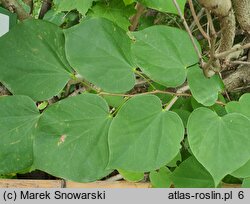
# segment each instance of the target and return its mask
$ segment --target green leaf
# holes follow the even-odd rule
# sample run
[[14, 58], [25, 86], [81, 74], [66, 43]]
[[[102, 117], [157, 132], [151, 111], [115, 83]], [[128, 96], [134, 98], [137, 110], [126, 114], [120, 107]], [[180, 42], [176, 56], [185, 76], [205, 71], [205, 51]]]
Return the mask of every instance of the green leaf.
[[21, 6], [22, 8], [23, 6], [23, 10], [24, 9], [26, 13], [31, 13], [31, 9], [29, 5], [27, 5], [24, 1], [20, 0], [17, 0], [18, 2]]
[[0, 70], [0, 81], [14, 94], [31, 96], [30, 97], [35, 100], [40, 101], [48, 99], [59, 93], [70, 79], [71, 72], [70, 74], [71, 69], [66, 60], [64, 46], [64, 36], [62, 30], [55, 25], [45, 21], [37, 20], [28, 20], [18, 24], [7, 34], [0, 38], [0, 59], [1, 63]]
[[175, 110], [171, 110], [176, 113], [177, 113], [182, 120], [182, 121], [184, 125], [185, 128], [187, 126], [187, 122], [189, 117], [191, 113], [189, 111], [180, 109], [173, 109]]
[[215, 187], [214, 182], [212, 177], [206, 169], [198, 162], [194, 156], [191, 156], [180, 164], [180, 166], [176, 168], [170, 177], [174, 183], [175, 188], [213, 188]]
[[110, 155], [109, 168], [122, 169], [129, 171], [140, 172], [144, 172], [158, 169], [172, 160], [177, 154], [180, 148], [180, 143], [184, 135], [184, 128], [181, 120], [176, 113], [168, 111], [163, 111], [161, 101], [157, 96], [151, 95], [143, 95], [139, 96], [136, 96], [126, 102], [122, 107], [114, 119], [111, 125], [109, 135]]
[[130, 40], [126, 34], [125, 31], [118, 27], [108, 20], [99, 18], [84, 21], [81, 23], [65, 31], [66, 39], [66, 55], [71, 65], [87, 80], [106, 91], [109, 92], [119, 93], [128, 91], [133, 88], [135, 81], [135, 77], [133, 73], [133, 65], [131, 57]]
[[[172, 95], [163, 93], [155, 93], [157, 94], [153, 94], [160, 98], [163, 104], [165, 104], [171, 101], [173, 97]], [[155, 82], [150, 83], [153, 85], [149, 86], [147, 91], [150, 92], [155, 91], [155, 89], [163, 91], [166, 91], [167, 88], [166, 87]]]
[[[172, 0], [137, 0], [146, 6], [162, 12], [172, 13], [174, 14], [178, 14], [178, 12]], [[182, 13], [184, 13], [185, 3], [186, 5], [186, 0], [177, 0], [177, 2], [179, 6], [181, 9]]]
[[191, 41], [187, 33], [179, 29], [171, 27], [158, 25], [160, 26], [152, 26], [144, 30], [132, 33], [134, 35], [135, 41], [132, 45], [132, 52], [134, 57], [137, 64], [148, 77], [159, 83], [168, 87], [176, 87], [184, 83], [186, 79], [187, 71], [187, 67], [188, 67], [198, 62], [198, 58], [196, 54]]
[[172, 160], [166, 165], [169, 167], [176, 167], [177, 166], [177, 162], [181, 162], [182, 161], [182, 157], [180, 152], [178, 152], [178, 153], [173, 160]]
[[46, 101], [45, 101], [41, 103], [36, 107], [40, 110], [43, 110], [50, 104]]
[[114, 108], [118, 108], [127, 100], [121, 96], [117, 96], [103, 95], [103, 98], [107, 101], [108, 105]]
[[239, 98], [239, 102], [234, 101], [230, 102], [226, 105], [226, 109], [228, 113], [238, 113], [242, 114], [250, 119], [250, 94], [248, 93], [243, 95], [242, 95], [240, 99]]
[[54, 0], [54, 3], [57, 11], [60, 12], [65, 11], [78, 10], [81, 14], [85, 15], [87, 12], [91, 7], [94, 1], [100, 1], [98, 0]]
[[[223, 116], [227, 114], [225, 107], [226, 106], [218, 105], [220, 104], [215, 104], [209, 107], [208, 108], [216, 112], [219, 116]], [[197, 102], [194, 98], [195, 97], [191, 97], [191, 102], [193, 109], [196, 109], [201, 107], [205, 107], [205, 106]], [[226, 102], [222, 94], [219, 94], [218, 99], [220, 101], [226, 104]]]
[[250, 159], [248, 162], [238, 169], [232, 173], [230, 174], [233, 176], [239, 178], [245, 178], [250, 177]]
[[250, 188], [250, 178], [246, 178], [243, 180], [242, 187], [243, 188]]
[[169, 177], [170, 173], [171, 174], [170, 170], [166, 167], [163, 167], [158, 170], [160, 171], [151, 171], [149, 175], [150, 181], [152, 185], [153, 188], [169, 188], [171, 185], [171, 181]]
[[64, 14], [66, 13], [59, 13], [54, 10], [48, 10], [50, 11], [46, 12], [45, 17], [44, 15], [43, 20], [45, 20], [55, 24], [55, 25], [60, 26], [64, 23], [66, 15]]
[[111, 120], [108, 106], [102, 98], [93, 94], [83, 94], [60, 101], [54, 104], [47, 109], [43, 113], [39, 121], [37, 135], [34, 144], [34, 167], [49, 173], [52, 175], [70, 180], [81, 182], [87, 182], [99, 179], [110, 173], [110, 170], [105, 169], [107, 165], [109, 156], [108, 139], [108, 132]]
[[178, 99], [172, 107], [171, 110], [178, 109], [185, 110], [190, 112], [194, 111], [193, 110], [191, 102], [191, 97], [179, 97]]
[[0, 97], [0, 141], [1, 139], [0, 148], [0, 174], [5, 174], [17, 172], [21, 171], [31, 166], [33, 162], [33, 144], [34, 130], [40, 115], [38, 110], [35, 104], [29, 97], [25, 96], [8, 96], [4, 97]]
[[215, 103], [218, 98], [218, 92], [222, 90], [221, 83], [222, 83], [220, 78], [219, 75], [215, 75], [209, 79], [205, 77], [201, 69], [197, 66], [192, 66], [194, 67], [189, 68], [187, 77], [189, 86], [192, 94], [195, 99], [200, 103], [206, 106], [211, 106]]
[[123, 1], [126, 6], [131, 4], [135, 2], [135, 0], [123, 0]]
[[[242, 95], [239, 101], [239, 102], [234, 101], [230, 102], [226, 105], [226, 111], [229, 113], [238, 113], [243, 115], [249, 118], [250, 120], [250, 112], [249, 108], [250, 104], [250, 94], [248, 93], [243, 95]], [[239, 178], [245, 178], [250, 177], [250, 159], [246, 164], [231, 174], [232, 175]]]
[[100, 17], [105, 18], [113, 22], [122, 28], [127, 31], [129, 27], [131, 24], [129, 19], [135, 12], [134, 5], [131, 5], [125, 6], [124, 2], [121, 0], [110, 0], [106, 1], [102, 1], [97, 3], [91, 10], [92, 12], [89, 13], [88, 16], [95, 17]]
[[122, 176], [125, 180], [132, 182], [138, 182], [144, 179], [144, 172], [132, 172], [124, 170], [118, 169], [118, 171]]
[[250, 133], [250, 120], [241, 114], [235, 113], [228, 114], [222, 117], [220, 117], [214, 112], [206, 108], [199, 108], [192, 112], [189, 118], [187, 128], [189, 143], [191, 149], [194, 155], [198, 160], [210, 173], [213, 177], [216, 185], [217, 186], [222, 178], [236, 170], [245, 164], [249, 160], [250, 154], [250, 137], [246, 133]]

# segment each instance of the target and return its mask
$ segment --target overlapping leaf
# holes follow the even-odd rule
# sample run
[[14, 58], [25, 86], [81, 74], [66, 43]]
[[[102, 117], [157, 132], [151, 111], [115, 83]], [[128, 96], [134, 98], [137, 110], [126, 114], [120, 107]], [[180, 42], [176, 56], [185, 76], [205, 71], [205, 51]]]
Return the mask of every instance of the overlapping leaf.
[[192, 66], [194, 67], [189, 68], [187, 77], [189, 86], [192, 94], [195, 99], [200, 103], [206, 106], [211, 106], [215, 103], [218, 98], [218, 92], [222, 90], [223, 83], [221, 81], [220, 77], [217, 75], [215, 75], [209, 79], [205, 77], [201, 69], [197, 66]]
[[[178, 14], [178, 12], [172, 0], [137, 0], [146, 6], [157, 10], [159, 11], [171, 13], [176, 14]], [[179, 6], [181, 9], [182, 13], [184, 13], [185, 3], [186, 5], [186, 0], [177, 0], [177, 2]]]
[[100, 17], [105, 18], [113, 22], [119, 26], [120, 27], [127, 31], [128, 30], [130, 25], [131, 25], [129, 18], [134, 15], [136, 11], [134, 8], [134, 5], [129, 5], [125, 6], [124, 2], [121, 0], [108, 0], [106, 1], [101, 1], [96, 4], [91, 10], [92, 11], [88, 13], [88, 16], [96, 17]]
[[28, 168], [32, 165], [33, 161], [33, 144], [34, 130], [40, 114], [35, 104], [29, 97], [23, 96], [7, 96], [5, 97], [0, 97], [0, 155], [0, 174], [5, 174], [18, 172]]
[[232, 173], [230, 174], [233, 176], [239, 178], [246, 178], [250, 177], [250, 159], [248, 162], [238, 169]]
[[67, 57], [71, 65], [87, 80], [106, 91], [111, 92], [125, 92], [131, 89], [134, 85], [135, 81], [135, 77], [133, 73], [133, 65], [131, 57], [130, 44], [130, 40], [123, 30], [110, 21], [102, 18], [95, 18], [93, 19], [87, 20], [78, 25], [66, 30], [66, 51]]
[[152, 187], [157, 188], [169, 188], [172, 182], [171, 183], [170, 176], [171, 172], [167, 167], [163, 167], [161, 168], [157, 171], [151, 171], [149, 175], [150, 181], [152, 185]]
[[[250, 94], [249, 93], [242, 95], [239, 101], [239, 102], [234, 101], [230, 102], [226, 105], [226, 109], [228, 113], [238, 113], [243, 115], [249, 118], [250, 120]], [[233, 176], [241, 178], [245, 178], [250, 177], [250, 159], [245, 165], [238, 169], [234, 172], [232, 174]]]
[[28, 20], [19, 24], [15, 27], [7, 34], [0, 38], [0, 60], [1, 64], [0, 69], [0, 80], [13, 94], [26, 95], [37, 101], [49, 99], [60, 92], [70, 78], [70, 73], [71, 69], [66, 60], [64, 46], [64, 36], [62, 30], [55, 25], [52, 24], [45, 21], [35, 20]]
[[228, 113], [239, 113], [249, 118], [250, 120], [250, 94], [248, 93], [243, 95], [242, 95], [239, 101], [239, 102], [234, 101], [230, 102], [226, 105], [226, 109]]
[[186, 79], [187, 71], [187, 67], [188, 67], [198, 62], [198, 58], [196, 54], [191, 41], [187, 33], [179, 29], [171, 27], [165, 26], [153, 26], [137, 32], [132, 33], [135, 39], [133, 40], [135, 41], [132, 45], [132, 51], [135, 61], [145, 74], [155, 81], [159, 83], [168, 87], [175, 87], [183, 84]]
[[171, 175], [170, 177], [174, 183], [174, 186], [177, 188], [210, 188], [215, 187], [214, 182], [212, 177], [206, 169], [198, 162], [194, 156], [191, 156], [191, 157], [182, 162], [179, 167], [177, 167]]
[[247, 179], [244, 179], [242, 184], [242, 188], [250, 188], [250, 178], [245, 178]]
[[118, 172], [119, 170], [119, 172], [125, 180], [132, 182], [138, 182], [144, 179], [144, 173], [142, 172], [132, 172], [119, 169]]
[[66, 11], [77, 10], [84, 15], [86, 14], [86, 13], [91, 7], [94, 1], [100, 1], [98, 0], [55, 0], [54, 3], [56, 7], [56, 10], [60, 12], [62, 11]]
[[193, 153], [197, 159], [210, 173], [212, 175], [216, 185], [217, 186], [222, 178], [236, 170], [246, 163], [249, 159], [250, 151], [250, 138], [248, 134], [245, 134], [250, 132], [250, 121], [246, 117], [242, 115], [237, 113], [233, 113], [220, 117], [214, 112], [206, 108], [198, 108], [191, 114], [189, 118], [187, 127], [188, 131], [188, 136], [190, 147]]
[[100, 96], [89, 94], [84, 94], [61, 101], [48, 108], [42, 115], [38, 125], [38, 130], [34, 145], [34, 155], [35, 159], [34, 168], [40, 169], [56, 176], [80, 182], [85, 182], [99, 179], [106, 175], [111, 171], [105, 169], [107, 165], [109, 156], [108, 139], [108, 132], [111, 120], [109, 116], [109, 109], [105, 101]]
[[180, 143], [184, 135], [184, 128], [181, 120], [176, 113], [168, 111], [163, 111], [161, 102], [158, 97], [151, 95], [147, 95], [143, 96], [136, 96], [124, 104], [112, 122], [109, 134], [110, 155], [109, 168], [123, 169], [128, 171], [143, 172], [154, 170], [159, 168], [171, 161], [177, 154], [180, 148]]

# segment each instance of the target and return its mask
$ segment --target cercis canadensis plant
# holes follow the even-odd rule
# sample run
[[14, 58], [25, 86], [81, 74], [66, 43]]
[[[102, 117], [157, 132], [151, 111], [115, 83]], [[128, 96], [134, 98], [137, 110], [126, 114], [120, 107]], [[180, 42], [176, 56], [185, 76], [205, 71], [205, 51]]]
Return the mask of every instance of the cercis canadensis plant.
[[[241, 180], [250, 177], [250, 94], [243, 94], [238, 101], [230, 101], [224, 96], [228, 95], [222, 72], [230, 61], [229, 54], [249, 47], [242, 45], [236, 49], [231, 45], [222, 48], [226, 43], [225, 39], [216, 40], [214, 26], [210, 25], [211, 32], [205, 34], [198, 21], [197, 25], [210, 47], [210, 53], [207, 58], [202, 55], [204, 42], [196, 40], [184, 14], [186, 0], [148, 1], [89, 0], [83, 5], [77, 0], [71, 1], [54, 1], [51, 9], [38, 20], [35, 15], [22, 18], [18, 12], [20, 22], [6, 34], [0, 38], [0, 81], [10, 94], [0, 97], [0, 174], [5, 175], [13, 173], [27, 172], [38, 169], [60, 178], [81, 182], [95, 181], [103, 178], [116, 170], [128, 181], [141, 181], [145, 173], [149, 173], [149, 179], [154, 187], [168, 187], [172, 184], [177, 187], [217, 187], [226, 176], [230, 175]], [[171, 13], [172, 17], [184, 23], [184, 27], [155, 23], [165, 17], [165, 13]], [[219, 17], [219, 24], [223, 26], [219, 10], [214, 11], [203, 1], [199, 1], [207, 12], [207, 21], [215, 15]], [[188, 1], [194, 17], [197, 18], [192, 1]], [[154, 23], [149, 23], [149, 17], [152, 13], [156, 19]], [[65, 21], [66, 12], [71, 15], [71, 20]], [[223, 18], [229, 16], [228, 11], [223, 10]], [[214, 47], [220, 42], [218, 50]]]

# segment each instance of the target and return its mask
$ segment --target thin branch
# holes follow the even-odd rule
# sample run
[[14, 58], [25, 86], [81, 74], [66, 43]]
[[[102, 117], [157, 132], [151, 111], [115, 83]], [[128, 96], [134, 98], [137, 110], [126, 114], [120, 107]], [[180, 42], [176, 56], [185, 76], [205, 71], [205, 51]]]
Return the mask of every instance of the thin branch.
[[106, 179], [105, 181], [114, 182], [114, 181], [118, 181], [122, 179], [123, 179], [122, 175], [118, 174], [114, 176]]
[[[204, 15], [204, 13], [205, 9], [203, 8], [201, 8], [198, 13], [197, 16], [198, 20], [201, 19]], [[194, 30], [194, 29], [196, 25], [197, 24], [193, 21], [190, 26], [190, 29], [192, 32], [197, 30], [198, 29]], [[202, 29], [204, 26], [205, 25], [201, 25]]]
[[0, 0], [0, 1], [6, 9], [7, 9], [12, 12], [15, 12], [17, 15], [19, 20], [24, 20], [28, 18], [32, 18], [31, 17], [24, 9], [18, 1], [14, 0]]
[[231, 64], [238, 65], [250, 65], [250, 62], [246, 61], [239, 61], [235, 60], [237, 61], [232, 61], [228, 62]]
[[33, 10], [33, 0], [23, 0], [24, 3], [30, 7], [30, 13], [28, 14], [32, 14]]
[[192, 15], [194, 19], [194, 21], [198, 28], [201, 33], [204, 37], [206, 39], [207, 39], [209, 42], [210, 38], [207, 34], [203, 29], [198, 18], [196, 14], [192, 0], [188, 0], [189, 5]]
[[[171, 109], [171, 108], [175, 103], [178, 99], [180, 97], [176, 95], [175, 96], [169, 103], [168, 103], [164, 109], [165, 110], [167, 111]], [[189, 86], [187, 86], [189, 85], [185, 86], [177, 90], [176, 94], [185, 94], [183, 93], [189, 90]]]
[[202, 66], [203, 62], [202, 56], [198, 47], [197, 48], [197, 44], [195, 42], [194, 38], [190, 29], [184, 16], [182, 13], [182, 12], [176, 0], [172, 0], [183, 22], [185, 28], [188, 33], [194, 47], [195, 51], [197, 54], [199, 58], [201, 64]]
[[130, 97], [128, 98], [133, 97], [137, 95], [141, 95], [154, 94], [167, 94], [175, 96], [191, 96], [191, 94], [185, 93], [178, 93], [167, 91], [158, 90], [154, 90], [154, 91], [147, 92], [134, 94], [118, 94], [114, 93], [100, 92], [99, 95], [104, 95], [115, 96]]
[[203, 70], [206, 77], [209, 77], [215, 73], [213, 69], [211, 69], [213, 62], [214, 64], [215, 58], [215, 53], [216, 47], [215, 49], [216, 43], [217, 35], [214, 27], [212, 18], [210, 13], [206, 8], [206, 12], [209, 28], [209, 29], [211, 33], [210, 42], [209, 41], [210, 47], [210, 58], [208, 62], [203, 66]]
[[135, 75], [136, 74], [145, 80], [146, 80], [149, 85], [155, 90], [156, 90], [156, 87], [151, 83], [150, 79], [147, 79], [143, 74], [136, 70], [134, 70]]
[[[132, 94], [119, 94], [113, 93], [101, 92], [97, 94], [101, 95], [116, 96], [126, 97], [129, 98], [140, 95], [155, 94], [168, 94], [174, 96], [175, 96], [167, 106], [165, 109], [171, 108], [173, 104], [177, 101], [178, 97], [184, 96], [186, 97], [190, 97], [193, 95], [189, 93], [183, 93], [189, 90], [189, 86], [185, 86], [177, 90], [177, 92], [164, 91], [160, 90], [156, 90], [148, 92]], [[220, 101], [216, 101], [216, 104], [224, 106], [226, 105], [224, 103]], [[172, 105], [169, 104], [171, 103]]]
[[129, 29], [131, 31], [135, 31], [135, 30], [137, 27], [139, 23], [140, 18], [145, 11], [145, 8], [142, 4], [138, 3], [137, 2], [136, 7], [137, 12], [131, 19], [131, 24], [132, 24]]
[[40, 11], [39, 16], [38, 18], [41, 19], [43, 18], [47, 11], [51, 8], [52, 2], [52, 0], [43, 0], [42, 6]]
[[207, 9], [205, 9], [207, 18], [209, 25], [210, 32], [213, 37], [217, 37], [217, 35], [216, 30], [215, 30], [213, 21], [212, 17], [210, 13]]
[[230, 54], [238, 51], [250, 48], [250, 43], [248, 43], [242, 46], [233, 47], [233, 48], [227, 51], [219, 53], [215, 55], [215, 58], [218, 59], [224, 58]]

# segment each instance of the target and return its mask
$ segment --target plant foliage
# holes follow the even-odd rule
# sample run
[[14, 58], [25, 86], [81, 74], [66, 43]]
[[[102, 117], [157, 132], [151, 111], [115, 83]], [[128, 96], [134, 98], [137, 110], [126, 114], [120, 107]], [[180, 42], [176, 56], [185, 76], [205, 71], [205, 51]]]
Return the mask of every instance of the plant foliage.
[[[141, 181], [144, 177], [144, 173], [150, 172], [150, 177], [153, 187], [170, 187], [172, 183], [177, 187], [217, 187], [224, 177], [230, 174], [239, 178], [244, 178], [244, 185], [249, 186], [250, 168], [250, 94], [243, 95], [238, 102], [227, 102], [222, 94], [224, 87], [219, 74], [207, 79], [199, 66], [199, 59], [187, 32], [179, 28], [166, 25], [153, 25], [141, 30], [127, 31], [130, 24], [129, 18], [134, 14], [135, 1], [125, 0], [90, 0], [86, 1], [80, 0], [68, 1], [55, 1], [51, 11], [54, 20], [41, 20], [31, 19], [20, 22], [8, 33], [0, 38], [0, 81], [10, 92], [13, 96], [0, 96], [0, 174], [5, 175], [39, 169], [61, 178], [81, 182], [95, 181], [107, 176], [114, 170], [118, 170], [125, 179], [131, 181]], [[141, 4], [158, 11], [179, 14], [171, 1], [154, 1], [140, 0]], [[72, 12], [72, 21], [60, 24], [63, 12]], [[175, 90], [187, 84], [191, 92], [185, 93], [168, 91]], [[146, 83], [146, 89], [138, 90], [137, 86], [141, 79]], [[183, 12], [186, 0], [179, 0], [180, 7]], [[81, 88], [83, 93], [78, 95], [73, 92]], [[197, 39], [198, 49], [202, 49]]]

